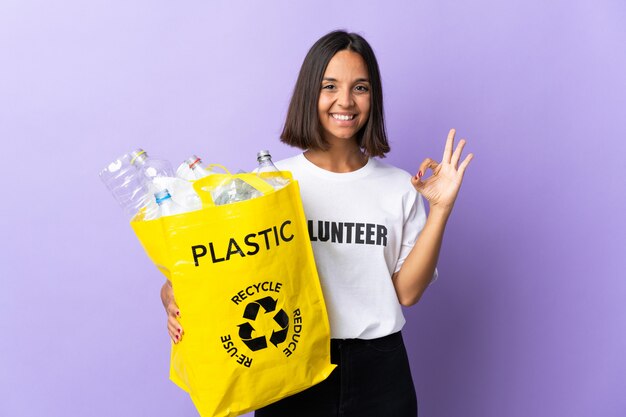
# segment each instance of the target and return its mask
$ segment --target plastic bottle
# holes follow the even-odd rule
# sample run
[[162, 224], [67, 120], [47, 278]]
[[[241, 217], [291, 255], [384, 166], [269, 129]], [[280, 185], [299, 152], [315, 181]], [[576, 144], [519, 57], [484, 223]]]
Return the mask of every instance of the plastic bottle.
[[176, 172], [176, 176], [182, 179], [191, 181], [199, 179], [209, 175], [213, 173], [210, 169], [203, 164], [201, 158], [193, 154], [191, 157], [187, 159], [177, 168]]
[[238, 178], [231, 180], [229, 180], [224, 184], [216, 188], [213, 193], [212, 193], [215, 205], [221, 205], [248, 200], [262, 196], [263, 194], [255, 188]]
[[147, 180], [152, 181], [159, 177], [173, 177], [174, 173], [170, 163], [168, 161], [150, 158], [144, 149], [139, 148], [131, 152], [131, 164], [143, 173]]
[[[289, 179], [281, 175], [280, 176], [280, 172], [273, 163], [271, 159], [271, 156], [268, 150], [262, 150], [257, 153], [257, 160], [259, 164], [257, 171], [257, 175], [278, 190], [284, 187], [289, 183]], [[277, 173], [278, 175], [265, 176], [264, 173], [268, 173], [273, 174]]]
[[99, 174], [100, 178], [129, 217], [133, 217], [140, 209], [148, 204], [151, 195], [149, 186], [142, 173], [131, 163], [132, 157], [130, 154], [124, 154], [106, 166]]
[[155, 193], [154, 196], [159, 209], [159, 216], [162, 217], [174, 215], [182, 213], [186, 211], [183, 207], [177, 204], [173, 201], [169, 192], [167, 189], [164, 189]]
[[131, 158], [130, 163], [141, 173], [140, 176], [146, 184], [148, 191], [148, 196], [147, 201], [142, 211], [143, 215], [143, 220], [150, 220], [159, 217], [159, 207], [155, 201], [154, 196], [157, 192], [167, 189], [174, 177], [173, 169], [168, 161], [158, 159], [150, 158], [147, 152], [139, 148], [130, 153]]

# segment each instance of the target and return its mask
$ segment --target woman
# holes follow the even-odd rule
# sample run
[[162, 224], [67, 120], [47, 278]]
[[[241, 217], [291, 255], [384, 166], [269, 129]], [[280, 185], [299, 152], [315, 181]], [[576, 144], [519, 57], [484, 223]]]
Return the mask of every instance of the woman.
[[[446, 223], [450, 215], [466, 169], [473, 155], [469, 155], [459, 164], [465, 141], [461, 140], [453, 152], [454, 130], [449, 132], [441, 163], [425, 158], [415, 176], [379, 161], [390, 150], [385, 133], [381, 83], [377, 61], [369, 44], [358, 34], [334, 31], [319, 39], [308, 52], [297, 80], [281, 139], [284, 143], [303, 149], [304, 153], [276, 163], [280, 169], [291, 171], [299, 183], [315, 258], [329, 315], [331, 331], [331, 361], [338, 365], [328, 379], [304, 391], [256, 411], [256, 417], [396, 416], [417, 416], [417, 401], [406, 352], [400, 332], [405, 322], [400, 306], [414, 305], [437, 274], [436, 265]], [[179, 314], [170, 284], [166, 283], [162, 290], [162, 299], [168, 313], [168, 330], [175, 344], [181, 340], [183, 331], [176, 318]], [[422, 195], [430, 202], [430, 213], [426, 219]], [[423, 176], [428, 168], [433, 174], [426, 180]]]

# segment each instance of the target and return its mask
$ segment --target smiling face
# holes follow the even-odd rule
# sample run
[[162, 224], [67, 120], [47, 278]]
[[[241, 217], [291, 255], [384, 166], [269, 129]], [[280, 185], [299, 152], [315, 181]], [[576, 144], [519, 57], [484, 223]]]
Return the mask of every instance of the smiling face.
[[318, 105], [318, 114], [324, 137], [331, 146], [339, 141], [351, 140], [355, 142], [357, 133], [366, 123], [369, 117], [371, 101], [370, 85], [367, 66], [360, 54], [349, 50], [343, 50], [336, 53], [329, 62], [323, 77]]

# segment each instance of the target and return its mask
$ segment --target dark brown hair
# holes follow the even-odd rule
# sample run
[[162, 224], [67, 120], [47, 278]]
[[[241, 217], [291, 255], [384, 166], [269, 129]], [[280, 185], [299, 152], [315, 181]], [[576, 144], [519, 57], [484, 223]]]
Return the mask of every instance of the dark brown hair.
[[318, 40], [308, 52], [301, 67], [288, 110], [284, 127], [280, 137], [282, 142], [301, 149], [328, 149], [329, 145], [322, 135], [322, 128], [319, 121], [318, 104], [323, 76], [329, 62], [336, 53], [343, 50], [349, 50], [360, 54], [367, 65], [371, 90], [371, 101], [369, 117], [366, 123], [357, 134], [357, 142], [360, 147], [369, 156], [384, 157], [390, 149], [387, 139], [384, 121], [383, 106], [382, 86], [378, 64], [372, 48], [364, 38], [357, 34], [339, 30], [329, 33]]

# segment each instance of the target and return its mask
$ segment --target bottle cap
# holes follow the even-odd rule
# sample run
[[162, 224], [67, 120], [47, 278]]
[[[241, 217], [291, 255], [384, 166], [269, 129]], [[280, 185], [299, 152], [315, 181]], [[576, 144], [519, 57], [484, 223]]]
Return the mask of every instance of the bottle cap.
[[262, 150], [257, 153], [257, 161], [259, 161], [262, 159], [267, 158], [271, 159], [271, 156], [269, 151], [267, 150]]
[[137, 149], [130, 153], [131, 158], [131, 162], [130, 160], [131, 165], [135, 163], [136, 161], [141, 162], [142, 162], [148, 157], [147, 152], [140, 148]]
[[188, 165], [190, 169], [194, 169], [197, 165], [201, 163], [201, 158], [195, 155], [192, 155], [192, 156], [185, 160], [185, 164], [187, 164]]
[[167, 189], [162, 189], [164, 190], [159, 191], [154, 194], [155, 195], [155, 199], [157, 203], [157, 204], [161, 204], [164, 201], [172, 197]]

